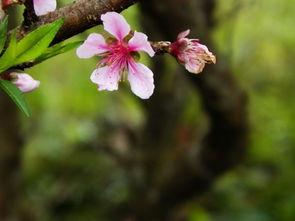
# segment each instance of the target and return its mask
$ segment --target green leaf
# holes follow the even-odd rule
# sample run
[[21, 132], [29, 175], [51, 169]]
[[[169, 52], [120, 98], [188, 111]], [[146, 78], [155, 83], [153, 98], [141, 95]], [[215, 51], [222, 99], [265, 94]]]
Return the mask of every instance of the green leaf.
[[23, 95], [21, 91], [19, 90], [17, 86], [16, 86], [12, 83], [11, 82], [6, 80], [0, 79], [0, 86], [12, 99], [22, 112], [28, 117], [30, 116], [30, 113], [28, 107], [26, 103]]
[[82, 41], [79, 41], [75, 42], [69, 43], [65, 45], [63, 45], [63, 42], [55, 45], [49, 48], [39, 57], [35, 60], [35, 61], [39, 63], [50, 58], [55, 56], [66, 52], [79, 46], [84, 42]]
[[3, 20], [0, 20], [0, 53], [1, 53], [5, 44], [7, 36], [7, 28], [8, 20], [6, 16]]
[[35, 59], [41, 55], [48, 47], [54, 38], [64, 21], [65, 20], [61, 19], [57, 21], [43, 26], [37, 29], [29, 34], [20, 41], [18, 42], [17, 47], [17, 51], [16, 60], [14, 61], [14, 65], [21, 64], [21, 63], [31, 61]]
[[12, 66], [13, 66], [14, 61], [16, 56], [16, 50], [17, 46], [16, 37], [16, 32], [13, 32], [11, 36], [10, 42], [8, 47], [1, 58], [0, 59], [0, 73], [6, 70]]

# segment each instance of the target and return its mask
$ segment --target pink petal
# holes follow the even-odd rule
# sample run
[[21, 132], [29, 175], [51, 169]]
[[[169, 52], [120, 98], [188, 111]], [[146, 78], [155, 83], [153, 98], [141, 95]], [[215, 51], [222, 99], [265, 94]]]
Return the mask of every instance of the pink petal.
[[143, 99], [147, 99], [153, 94], [154, 88], [153, 72], [148, 68], [144, 65], [139, 63], [131, 63], [129, 67], [128, 81], [129, 80], [131, 86], [131, 90], [132, 90], [134, 94]]
[[107, 12], [101, 16], [101, 20], [103, 21], [104, 29], [114, 36], [119, 40], [122, 40], [125, 36], [129, 34], [130, 30], [130, 27], [123, 16], [115, 12]]
[[44, 15], [55, 10], [56, 8], [56, 0], [33, 0], [34, 8], [36, 15], [41, 16], [39, 15]]
[[108, 50], [108, 46], [107, 46], [104, 38], [102, 35], [93, 33], [95, 34], [90, 34], [86, 40], [82, 45], [78, 47], [76, 53], [79, 58], [89, 58], [93, 56], [107, 51]]
[[129, 41], [129, 47], [131, 51], [144, 51], [150, 55], [152, 57], [153, 57], [155, 53], [148, 40], [147, 40], [148, 38], [144, 33], [138, 32], [135, 31], [134, 35]]
[[177, 39], [178, 40], [179, 40], [186, 37], [190, 32], [190, 29], [187, 30], [182, 32], [178, 34]]
[[205, 67], [205, 63], [198, 60], [193, 59], [189, 59], [185, 64], [185, 68], [191, 73], [197, 74], [203, 71], [204, 67]]
[[105, 67], [101, 67], [93, 71], [90, 78], [92, 82], [97, 84], [99, 87], [98, 89], [99, 91], [104, 90], [113, 91], [118, 89], [118, 83], [120, 79], [120, 75], [119, 71], [115, 70], [110, 71], [112, 68], [109, 66], [103, 66]]
[[35, 80], [29, 75], [25, 73], [21, 73], [14, 72], [10, 73], [10, 75], [12, 78], [12, 83], [16, 85], [20, 90], [21, 92], [25, 93], [30, 92], [38, 88], [40, 84], [40, 82], [36, 80]]
[[199, 43], [195, 43], [196, 46], [197, 44], [197, 48], [196, 50], [198, 51], [200, 58], [204, 59], [207, 63], [211, 63], [211, 62], [215, 64], [216, 62], [216, 57], [212, 54], [213, 53], [209, 51], [208, 47], [204, 45]]

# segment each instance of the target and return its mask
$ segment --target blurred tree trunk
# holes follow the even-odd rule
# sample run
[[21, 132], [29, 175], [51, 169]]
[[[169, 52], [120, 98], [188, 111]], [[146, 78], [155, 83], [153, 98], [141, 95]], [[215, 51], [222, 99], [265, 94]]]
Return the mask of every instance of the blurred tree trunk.
[[0, 94], [0, 120], [1, 124], [0, 131], [0, 220], [7, 220], [12, 217], [15, 213], [18, 201], [18, 197], [20, 176], [20, 164], [21, 144], [22, 144], [19, 132], [19, 128], [18, 111], [15, 106], [15, 105], [8, 96], [1, 91]]
[[[0, 93], [0, 161], [0, 220], [16, 220], [18, 204], [19, 203], [20, 171], [21, 151], [22, 141], [20, 133], [20, 129], [19, 112], [16, 106], [10, 98], [1, 90]], [[16, 25], [16, 21], [15, 17], [16, 13], [15, 9], [9, 9], [8, 13], [11, 19], [9, 24], [10, 28], [15, 27]]]
[[[133, 188], [134, 196], [128, 203], [120, 206], [114, 214], [119, 215], [121, 219], [146, 221], [183, 220], [176, 216], [177, 210], [173, 210], [190, 199], [199, 196], [211, 186], [218, 177], [241, 161], [248, 144], [246, 100], [246, 96], [237, 83], [226, 59], [218, 55], [211, 38], [211, 33], [216, 23], [213, 18], [213, 12], [215, 5], [215, 0], [150, 0], [141, 2], [142, 20], [147, 33], [152, 33], [149, 37], [153, 40], [167, 40], [174, 41], [178, 33], [190, 28], [192, 38], [198, 38], [212, 50], [217, 56], [218, 65], [207, 65], [204, 72], [198, 75], [187, 73], [182, 66], [172, 70], [167, 67], [165, 58], [159, 56], [153, 59], [156, 89], [154, 94], [149, 101], [145, 102], [148, 120], [140, 140], [137, 144], [139, 160], [138, 166], [142, 169], [140, 179], [135, 179]], [[188, 104], [189, 88], [198, 90], [203, 106], [204, 116], [207, 120], [207, 124], [190, 126], [183, 125], [182, 115], [186, 104]]]
[[[207, 65], [204, 73], [197, 75], [189, 74], [180, 66], [172, 70], [171, 65], [167, 66], [167, 62], [164, 57], [158, 57], [154, 59], [155, 82], [157, 86], [154, 94], [150, 100], [144, 102], [147, 114], [147, 122], [139, 139], [134, 139], [133, 144], [138, 148], [132, 148], [130, 161], [126, 171], [131, 178], [131, 185], [132, 197], [118, 207], [110, 209], [109, 220], [128, 220], [151, 221], [180, 220], [186, 216], [177, 216], [177, 208], [194, 197], [198, 197], [207, 190], [221, 174], [240, 162], [247, 146], [247, 120], [245, 95], [236, 82], [226, 60], [217, 54], [210, 36], [215, 24], [212, 14], [215, 4], [213, 0], [150, 0], [141, 2], [144, 26], [148, 33], [153, 33], [149, 38], [153, 40], [175, 40], [178, 33], [188, 28], [192, 30], [191, 36], [199, 38], [217, 55], [218, 65]], [[19, 200], [20, 155], [22, 143], [17, 109], [7, 96], [0, 92], [0, 101], [0, 220], [14, 220]], [[197, 90], [202, 101], [204, 116], [206, 123], [198, 125], [184, 124], [182, 118], [187, 105], [194, 105], [189, 98], [191, 91]]]

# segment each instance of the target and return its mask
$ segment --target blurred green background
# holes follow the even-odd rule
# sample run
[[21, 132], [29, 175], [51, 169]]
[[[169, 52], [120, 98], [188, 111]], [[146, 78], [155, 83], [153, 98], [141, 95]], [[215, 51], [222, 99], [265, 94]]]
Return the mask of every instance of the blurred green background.
[[[145, 109], [142, 102], [131, 93], [128, 83], [121, 83], [118, 92], [97, 92], [97, 86], [91, 83], [89, 78], [97, 62], [95, 58], [84, 60], [76, 58], [75, 51], [62, 54], [26, 71], [41, 82], [39, 89], [25, 96], [32, 112], [32, 118], [22, 118], [23, 125], [22, 132], [26, 142], [22, 157], [22, 174], [24, 182], [22, 189], [22, 203], [28, 212], [34, 214], [38, 220], [109, 220], [104, 216], [104, 211], [116, 204], [123, 202], [130, 197], [128, 178], [118, 162], [109, 152], [107, 146], [112, 146], [123, 153], [128, 144], [121, 128], [131, 128], [139, 131], [145, 122]], [[295, 14], [295, 0], [219, 0], [215, 13], [215, 18], [218, 24], [213, 33], [214, 40], [222, 56], [227, 58], [240, 84], [247, 92], [249, 101], [250, 143], [245, 160], [237, 167], [223, 175], [210, 191], [191, 201], [186, 208], [187, 220], [194, 221], [295, 221], [295, 178], [294, 174], [295, 164], [295, 104], [294, 100], [295, 88], [295, 32], [294, 28]], [[123, 12], [133, 29], [142, 30], [138, 21], [139, 9], [136, 5]], [[188, 105], [186, 113], [191, 120], [200, 118], [200, 111], [193, 109]], [[102, 32], [102, 27], [96, 27], [69, 40], [85, 39], [90, 32]], [[177, 65], [171, 58], [171, 68]], [[59, 1], [60, 5], [71, 1]], [[150, 63], [148, 59], [144, 57], [144, 63]], [[196, 93], [193, 103], [199, 98]], [[223, 60], [218, 56], [216, 61]]]

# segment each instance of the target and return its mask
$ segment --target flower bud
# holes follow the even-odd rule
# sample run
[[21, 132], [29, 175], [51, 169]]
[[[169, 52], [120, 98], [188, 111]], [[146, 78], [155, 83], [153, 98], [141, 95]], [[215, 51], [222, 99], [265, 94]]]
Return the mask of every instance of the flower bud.
[[40, 83], [39, 81], [35, 80], [29, 75], [25, 73], [21, 73], [13, 72], [9, 74], [10, 78], [11, 78], [11, 82], [17, 86], [20, 90], [21, 92], [25, 93], [30, 92], [34, 90], [39, 87]]
[[206, 63], [216, 63], [216, 59], [214, 55], [210, 52], [206, 46], [199, 43], [197, 39], [189, 39], [185, 37], [189, 34], [190, 30], [186, 30], [186, 31], [180, 33], [177, 38], [177, 41], [172, 43], [170, 46], [170, 53], [177, 59], [180, 64], [184, 65], [187, 70], [192, 73], [196, 74], [202, 72], [203, 69]]

